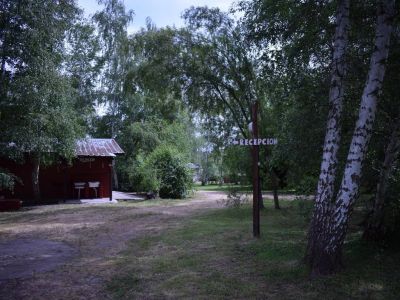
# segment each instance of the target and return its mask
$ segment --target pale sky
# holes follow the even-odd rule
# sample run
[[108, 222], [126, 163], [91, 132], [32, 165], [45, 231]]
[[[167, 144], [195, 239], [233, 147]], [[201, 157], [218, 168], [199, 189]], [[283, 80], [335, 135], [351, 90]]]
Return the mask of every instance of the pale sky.
[[[145, 21], [147, 17], [150, 17], [153, 23], [158, 27], [163, 27], [169, 25], [179, 27], [184, 24], [181, 15], [184, 10], [192, 6], [200, 6], [217, 7], [226, 12], [236, 0], [124, 0], [125, 6], [127, 10], [132, 9], [135, 13], [133, 21], [128, 28], [128, 32], [132, 33], [145, 26]], [[78, 5], [85, 10], [86, 15], [92, 15], [101, 8], [97, 0], [77, 0]]]

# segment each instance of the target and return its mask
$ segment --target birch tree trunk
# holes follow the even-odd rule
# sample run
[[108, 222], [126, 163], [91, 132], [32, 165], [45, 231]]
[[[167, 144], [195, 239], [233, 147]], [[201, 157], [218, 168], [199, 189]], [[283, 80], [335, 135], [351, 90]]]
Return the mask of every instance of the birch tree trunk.
[[[371, 57], [370, 66], [364, 90], [362, 96], [358, 119], [356, 124], [347, 158], [346, 164], [334, 211], [328, 242], [323, 254], [324, 255], [332, 273], [341, 267], [342, 259], [342, 248], [354, 202], [358, 197], [362, 166], [367, 150], [372, 131], [373, 124], [375, 119], [378, 95], [380, 94], [385, 73], [386, 65], [385, 66], [389, 51], [390, 38], [392, 31], [392, 26], [394, 15], [394, 0], [383, 0], [378, 3], [374, 50]], [[318, 266], [314, 266], [312, 272], [319, 273]]]
[[32, 186], [34, 199], [36, 203], [41, 199], [39, 182], [40, 164], [40, 155], [38, 154], [34, 154], [32, 158], [32, 163], [33, 165], [31, 177], [32, 177]]
[[362, 239], [370, 241], [379, 241], [384, 238], [385, 230], [383, 225], [384, 213], [384, 209], [385, 195], [387, 187], [388, 180], [394, 166], [394, 164], [398, 156], [400, 148], [400, 118], [398, 118], [394, 126], [390, 139], [389, 143], [385, 150], [385, 157], [380, 172], [379, 180], [377, 185], [377, 189], [374, 201], [374, 205], [372, 215], [367, 219], [365, 228]]
[[329, 111], [326, 129], [320, 173], [315, 199], [313, 216], [311, 222], [308, 237], [308, 243], [306, 256], [306, 260], [311, 266], [317, 265], [323, 268], [322, 263], [325, 259], [319, 255], [324, 246], [329, 227], [336, 174], [336, 170], [338, 162], [337, 155], [341, 137], [341, 128], [340, 124], [343, 106], [344, 90], [344, 78], [346, 73], [347, 65], [345, 59], [346, 50], [348, 43], [349, 19], [349, 5], [350, 0], [339, 0], [336, 14], [336, 26], [334, 38], [334, 48], [331, 67], [331, 79], [329, 97]]
[[113, 159], [112, 166], [113, 178], [113, 182], [114, 186], [111, 187], [111, 191], [113, 188], [117, 190], [119, 189], [119, 184], [118, 175], [116, 169], [116, 164], [115, 159]]

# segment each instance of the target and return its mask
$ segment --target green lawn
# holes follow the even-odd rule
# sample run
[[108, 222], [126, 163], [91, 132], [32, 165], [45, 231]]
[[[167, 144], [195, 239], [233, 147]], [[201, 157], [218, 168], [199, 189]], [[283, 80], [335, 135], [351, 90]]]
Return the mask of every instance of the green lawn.
[[198, 191], [229, 191], [233, 189], [236, 189], [242, 191], [248, 191], [252, 190], [252, 186], [250, 185], [242, 185], [226, 184], [222, 185], [214, 184], [210, 184], [203, 186], [199, 184], [197, 184], [193, 187]]
[[[197, 191], [219, 191], [228, 192], [234, 189], [239, 191], [250, 192], [252, 191], [252, 185], [244, 185], [226, 184], [222, 185], [214, 184], [210, 184], [203, 186], [200, 184], [195, 184], [193, 188]], [[292, 189], [287, 189], [282, 190], [279, 190], [278, 193], [280, 195], [285, 195], [289, 194], [292, 195], [296, 193], [296, 191]], [[272, 191], [270, 190], [263, 190], [263, 193], [268, 192], [272, 193]]]
[[307, 204], [292, 201], [282, 203], [283, 210], [275, 211], [270, 205], [262, 213], [262, 237], [257, 240], [251, 237], [251, 208], [247, 206], [239, 209], [223, 209], [211, 212], [205, 215], [193, 217], [190, 221], [183, 221], [177, 229], [171, 229], [157, 235], [132, 240], [127, 251], [122, 254], [117, 262], [120, 272], [108, 285], [108, 289], [115, 299], [162, 299], [166, 298], [225, 299], [389, 299], [398, 299], [400, 292], [400, 254], [394, 251], [368, 247], [359, 240], [360, 233], [353, 227], [345, 248], [346, 269], [338, 275], [312, 281], [308, 279], [308, 271], [302, 262], [304, 251], [307, 226]]

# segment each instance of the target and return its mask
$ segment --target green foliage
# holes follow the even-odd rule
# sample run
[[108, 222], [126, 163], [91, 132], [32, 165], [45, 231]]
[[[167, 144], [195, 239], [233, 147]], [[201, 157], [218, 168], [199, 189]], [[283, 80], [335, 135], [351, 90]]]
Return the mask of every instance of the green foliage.
[[174, 111], [179, 110], [180, 105], [182, 82], [182, 41], [176, 29], [168, 27], [164, 28], [158, 28], [153, 24], [149, 22], [146, 29], [143, 29], [131, 37], [132, 50], [135, 56], [136, 64], [130, 71], [127, 78], [132, 90], [135, 92], [142, 91], [146, 94], [152, 95], [150, 101], [154, 103], [150, 108], [150, 110], [157, 104], [161, 109], [163, 117], [168, 117], [167, 119], [171, 121], [174, 117]]
[[131, 10], [125, 12], [125, 7], [123, 2], [119, 0], [100, 0], [99, 3], [104, 5], [103, 10], [96, 13], [93, 18], [98, 30], [101, 53], [101, 57], [98, 62], [98, 65], [101, 69], [101, 84], [97, 99], [99, 103], [105, 104], [107, 108], [108, 130], [108, 135], [114, 138], [117, 134], [120, 128], [123, 126], [122, 121], [124, 114], [123, 108], [126, 102], [130, 100], [130, 95], [126, 94], [124, 86], [125, 79], [131, 64], [133, 63], [129, 52], [129, 46], [127, 28], [132, 19], [134, 14]]
[[7, 109], [9, 112], [3, 121], [13, 123], [12, 128], [6, 136], [8, 141], [13, 141], [19, 150], [42, 154], [48, 152], [52, 152], [65, 157], [71, 158], [74, 154], [74, 148], [77, 137], [82, 135], [78, 114], [73, 108], [70, 96], [71, 90], [67, 80], [49, 68], [45, 68], [38, 66], [34, 66], [32, 73], [19, 78], [14, 82], [15, 86], [23, 87], [15, 90], [12, 104]]
[[135, 156], [127, 158], [119, 157], [116, 159], [116, 163], [117, 173], [119, 177], [119, 184], [120, 184], [119, 188], [123, 191], [143, 191], [141, 185], [142, 179], [143, 181], [142, 167], [144, 160], [143, 156], [141, 152], [138, 152]]
[[76, 19], [79, 12], [73, 1], [63, 1], [59, 3], [52, 1], [43, 1], [37, 2], [23, 1], [5, 6], [4, 16], [9, 22], [2, 32], [1, 39], [0, 56], [2, 60], [1, 69], [0, 124], [2, 131], [0, 141], [5, 143], [14, 142], [16, 146], [12, 151], [29, 152], [38, 156], [52, 152], [56, 158], [60, 155], [68, 158], [72, 157], [76, 140], [82, 133], [79, 123], [80, 115], [73, 109], [76, 98], [69, 79], [62, 71], [62, 67], [65, 51], [65, 40], [68, 30]]
[[147, 189], [150, 190], [157, 188], [160, 198], [170, 198], [174, 199], [186, 197], [191, 185], [191, 178], [189, 170], [188, 170], [184, 161], [178, 151], [172, 147], [164, 146], [160, 146], [153, 151], [146, 160], [143, 166], [143, 180], [142, 184], [147, 185]]
[[[200, 147], [197, 154], [198, 162], [200, 166], [200, 174], [199, 178], [203, 185], [207, 185], [210, 181], [213, 182], [220, 182], [221, 178], [219, 173], [217, 164], [218, 156], [215, 152], [210, 149], [207, 149], [207, 147]], [[205, 145], [211, 146], [210, 144], [206, 143]]]
[[69, 46], [65, 55], [65, 69], [70, 79], [70, 83], [76, 98], [75, 105], [75, 109], [80, 112], [83, 125], [85, 125], [87, 130], [93, 130], [93, 126], [92, 122], [95, 117], [95, 106], [98, 95], [98, 91], [96, 86], [98, 81], [98, 76], [101, 70], [100, 57], [100, 43], [95, 31], [95, 26], [85, 19], [80, 18], [68, 31], [67, 40]]
[[[262, 86], [262, 82], [258, 80], [258, 70], [257, 49], [251, 48], [252, 44], [245, 40], [244, 29], [239, 22], [235, 22], [233, 18], [217, 9], [212, 9], [205, 7], [193, 7], [184, 12], [184, 16], [188, 28], [180, 34], [182, 41], [182, 50], [183, 70], [185, 81], [186, 97], [191, 109], [211, 119], [220, 127], [231, 133], [233, 125], [244, 136], [248, 135], [247, 125], [251, 122], [250, 109], [251, 103], [258, 99], [264, 99], [264, 90]], [[221, 114], [224, 118], [217, 118]]]
[[245, 147], [230, 146], [225, 149], [224, 153], [223, 162], [225, 171], [225, 175], [229, 181], [229, 182], [234, 183], [247, 184], [245, 183], [251, 182], [251, 168], [252, 164], [249, 149]]
[[186, 161], [190, 161], [191, 159], [194, 146], [193, 139], [193, 130], [190, 122], [184, 114], [180, 114], [180, 119], [170, 123], [163, 120], [151, 120], [140, 122], [127, 123], [117, 138], [117, 140], [125, 152], [125, 156], [117, 158], [117, 166], [121, 187], [125, 190], [135, 191], [158, 190], [156, 181], [144, 185], [143, 181], [145, 177], [147, 181], [152, 177], [148, 170], [144, 166], [147, 157], [157, 148], [163, 146], [178, 149], [181, 157]]
[[0, 168], [0, 191], [4, 190], [8, 190], [12, 192], [13, 192], [16, 182], [21, 183], [21, 181], [19, 178], [12, 174], [7, 171], [7, 170]]
[[318, 179], [317, 177], [304, 175], [305, 176], [300, 177], [300, 179], [295, 187], [297, 195], [304, 196], [314, 195], [316, 191], [316, 186]]

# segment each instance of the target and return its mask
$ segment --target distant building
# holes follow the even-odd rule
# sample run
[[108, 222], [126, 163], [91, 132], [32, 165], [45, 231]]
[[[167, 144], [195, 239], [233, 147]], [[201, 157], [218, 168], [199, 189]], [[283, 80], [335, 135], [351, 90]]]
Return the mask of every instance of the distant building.
[[[112, 163], [115, 156], [124, 154], [124, 152], [114, 139], [84, 139], [77, 141], [75, 150], [76, 158], [74, 158], [71, 164], [61, 160], [55, 164], [45, 167], [41, 165], [39, 176], [40, 188], [42, 199], [56, 199], [85, 198], [110, 198], [112, 195]], [[31, 176], [33, 167], [28, 155], [24, 164], [19, 164], [8, 159], [0, 158], [0, 167], [7, 169], [22, 180], [22, 184], [17, 184], [14, 190], [14, 194], [5, 196], [27, 200], [33, 199], [33, 189]], [[3, 194], [7, 193], [3, 191]]]

